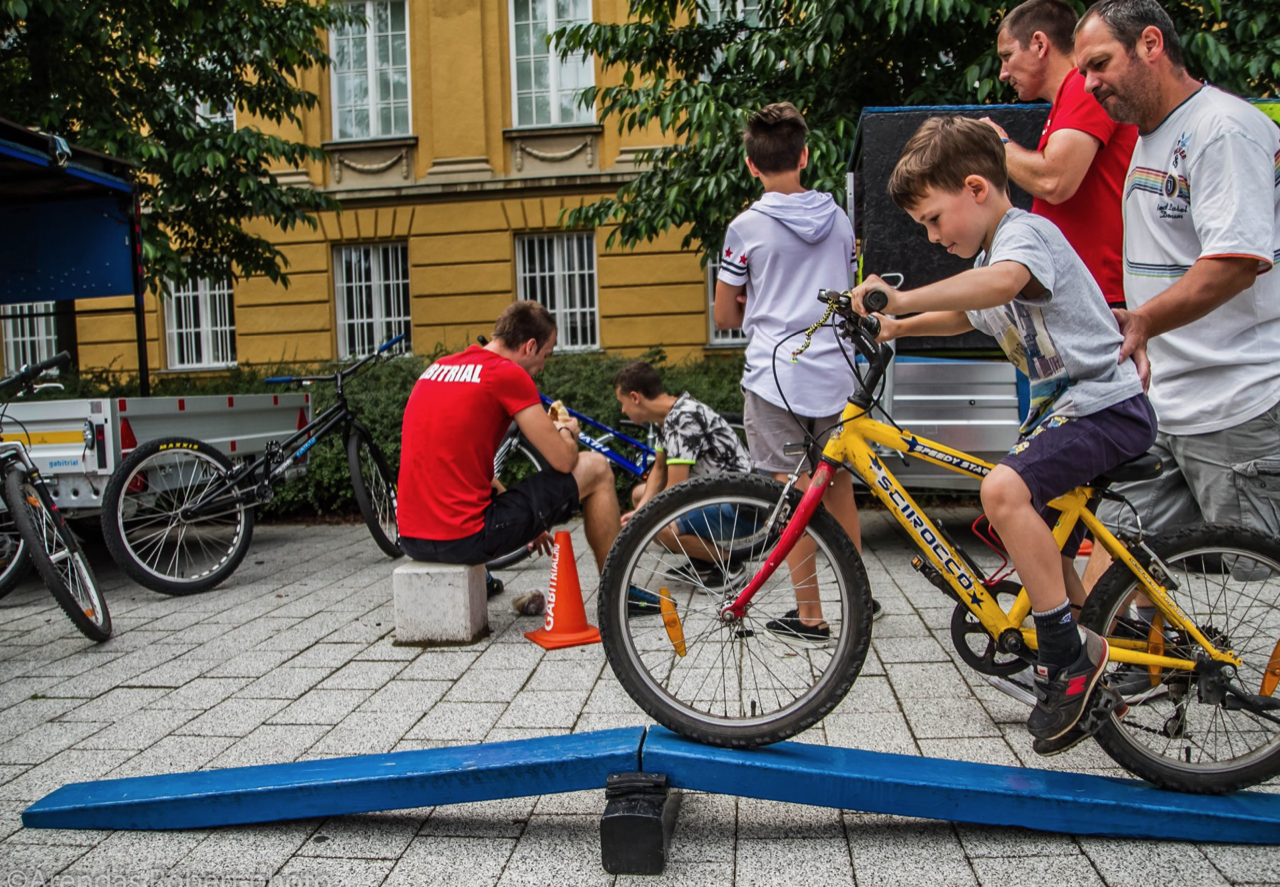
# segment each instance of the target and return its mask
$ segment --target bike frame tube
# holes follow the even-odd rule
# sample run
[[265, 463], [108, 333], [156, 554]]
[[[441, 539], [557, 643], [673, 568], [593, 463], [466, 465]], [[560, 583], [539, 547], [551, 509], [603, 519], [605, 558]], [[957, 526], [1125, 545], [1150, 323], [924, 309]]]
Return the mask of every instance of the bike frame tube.
[[[637, 477], [642, 476], [652, 465], [656, 452], [645, 443], [636, 440], [584, 414], [566, 406], [564, 408], [576, 419], [604, 432], [612, 438], [617, 438], [640, 451], [641, 458], [639, 463], [634, 462], [612, 449], [602, 440], [591, 436], [580, 430], [578, 436], [579, 441], [592, 450], [601, 454]], [[553, 399], [544, 394], [539, 394], [542, 401], [546, 406], [555, 403]]]

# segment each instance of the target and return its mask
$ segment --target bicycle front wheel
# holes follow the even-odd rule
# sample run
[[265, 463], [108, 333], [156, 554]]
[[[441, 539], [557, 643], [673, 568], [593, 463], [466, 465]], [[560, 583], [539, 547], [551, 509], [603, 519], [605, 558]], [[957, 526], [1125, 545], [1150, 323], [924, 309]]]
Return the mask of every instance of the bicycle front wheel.
[[[662, 725], [697, 741], [727, 747], [749, 747], [781, 741], [811, 727], [833, 710], [851, 687], [865, 659], [871, 636], [871, 600], [865, 569], [849, 538], [825, 508], [819, 507], [789, 558], [755, 594], [742, 621], [725, 623], [719, 615], [760, 569], [801, 497], [794, 489], [773, 524], [769, 521], [782, 497], [783, 485], [758, 476], [721, 474], [682, 483], [656, 497], [632, 518], [610, 552], [601, 579], [599, 622], [607, 659], [621, 683], [636, 703]], [[826, 627], [805, 628], [796, 615], [802, 599], [809, 618], [819, 611]]]
[[[522, 435], [516, 434], [504, 439], [495, 457], [495, 475], [506, 489], [547, 467], [547, 463], [535, 449], [525, 441]], [[529, 557], [532, 553], [526, 544], [521, 544], [510, 551], [493, 559], [485, 565], [489, 571], [505, 569]]]
[[396, 478], [382, 453], [362, 426], [354, 426], [347, 437], [346, 447], [354, 495], [361, 513], [376, 544], [388, 556], [394, 558], [402, 557], [404, 553], [398, 544]]
[[59, 605], [79, 631], [91, 640], [102, 642], [111, 636], [111, 617], [92, 570], [77, 540], [44, 487], [33, 482], [21, 466], [13, 466], [5, 476], [4, 497], [18, 531], [26, 541], [32, 562]]
[[31, 563], [26, 542], [19, 532], [9, 510], [6, 508], [0, 511], [0, 599], [15, 588], [29, 574]]
[[[1267, 711], [1267, 718], [1243, 708], [1232, 709], [1220, 693], [1215, 701], [1211, 682], [1202, 683], [1201, 673], [1213, 669], [1196, 642], [1163, 621], [1147, 604], [1135, 577], [1123, 564], [1116, 563], [1104, 574], [1092, 591], [1080, 618], [1083, 625], [1109, 637], [1114, 646], [1125, 646], [1173, 657], [1202, 661], [1196, 672], [1110, 663], [1105, 679], [1122, 692], [1131, 705], [1124, 718], [1109, 717], [1095, 736], [1102, 748], [1123, 767], [1163, 789], [1218, 795], [1256, 784], [1280, 773], [1280, 710]], [[1175, 603], [1218, 649], [1233, 651], [1242, 661], [1234, 680], [1246, 692], [1266, 701], [1278, 697], [1274, 669], [1280, 669], [1280, 539], [1236, 526], [1199, 525], [1166, 536], [1148, 537], [1147, 544], [1167, 567], [1177, 588], [1170, 592]]]
[[[105, 542], [115, 562], [132, 578], [145, 587], [168, 595], [184, 595], [205, 591], [218, 585], [233, 573], [247, 553], [254, 524], [254, 508], [233, 500], [231, 492], [222, 488], [233, 466], [228, 458], [213, 447], [195, 439], [171, 438], [150, 441], [139, 446], [114, 472], [104, 493], [101, 519]], [[183, 509], [206, 502], [215, 495], [225, 504], [198, 517], [183, 518]]]

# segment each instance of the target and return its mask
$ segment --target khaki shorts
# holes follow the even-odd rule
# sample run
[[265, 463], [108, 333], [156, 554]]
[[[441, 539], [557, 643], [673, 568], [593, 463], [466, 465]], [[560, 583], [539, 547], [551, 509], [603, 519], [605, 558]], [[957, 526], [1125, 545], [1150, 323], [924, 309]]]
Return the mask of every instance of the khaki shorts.
[[815, 468], [824, 446], [839, 424], [840, 414], [822, 418], [794, 417], [784, 409], [774, 405], [749, 390], [744, 390], [744, 427], [753, 469], [773, 474], [790, 472], [795, 469], [801, 457], [784, 455], [784, 447], [788, 444], [798, 444], [806, 441], [806, 434], [818, 434], [817, 442], [809, 449], [810, 464], [801, 470], [810, 471]]
[[[1144, 532], [1167, 532], [1201, 521], [1239, 525], [1275, 535], [1280, 534], [1280, 403], [1265, 413], [1232, 428], [1204, 434], [1182, 436], [1159, 433], [1152, 451], [1164, 460], [1164, 473], [1156, 479], [1114, 485], [1111, 490], [1126, 497], [1140, 516]], [[1120, 503], [1103, 501], [1097, 515], [1110, 528], [1130, 532], [1137, 530], [1132, 510]]]

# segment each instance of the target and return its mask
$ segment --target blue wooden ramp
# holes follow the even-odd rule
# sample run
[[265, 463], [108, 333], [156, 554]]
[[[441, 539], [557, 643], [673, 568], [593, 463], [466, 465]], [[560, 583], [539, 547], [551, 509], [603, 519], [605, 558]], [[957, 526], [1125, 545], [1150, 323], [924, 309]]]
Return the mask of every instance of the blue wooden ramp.
[[659, 727], [649, 728], [642, 752], [643, 769], [666, 774], [673, 787], [723, 794], [857, 810], [989, 825], [1013, 825], [1057, 833], [1235, 843], [1280, 844], [1280, 795], [1246, 791], [1219, 797], [1163, 791], [1134, 780], [945, 760], [787, 742], [749, 751], [728, 750], [697, 744]]
[[896, 755], [788, 742], [750, 751], [733, 751], [697, 744], [659, 727], [640, 727], [490, 744], [73, 784], [51, 793], [23, 812], [24, 825], [35, 828], [184, 829], [305, 818], [604, 788], [609, 774], [640, 770], [667, 775], [672, 787], [723, 794], [970, 823], [1020, 826], [1059, 833], [1280, 845], [1280, 795], [1246, 791], [1219, 798], [1168, 792], [1131, 780]]
[[397, 809], [604, 788], [609, 774], [636, 770], [645, 728], [637, 727], [487, 744], [70, 784], [55, 791], [25, 810], [22, 817], [25, 827], [40, 828], [156, 830], [198, 828]]

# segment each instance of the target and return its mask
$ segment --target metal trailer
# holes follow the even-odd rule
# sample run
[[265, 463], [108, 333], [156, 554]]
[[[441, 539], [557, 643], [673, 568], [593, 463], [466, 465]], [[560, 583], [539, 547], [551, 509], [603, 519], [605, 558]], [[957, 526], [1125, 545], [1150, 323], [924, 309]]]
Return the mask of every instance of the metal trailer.
[[190, 397], [104, 398], [44, 401], [12, 405], [5, 415], [3, 440], [20, 440], [26, 443], [58, 506], [70, 517], [89, 517], [97, 514], [108, 479], [122, 459], [148, 440], [176, 435], [197, 438], [215, 447], [235, 461], [263, 454], [268, 441], [284, 439], [311, 420], [310, 393], [244, 395], [214, 395]]

